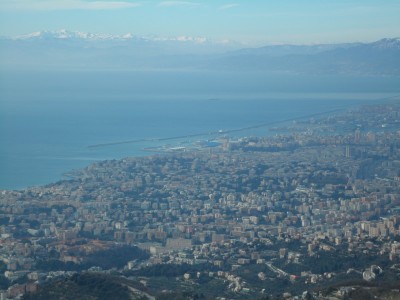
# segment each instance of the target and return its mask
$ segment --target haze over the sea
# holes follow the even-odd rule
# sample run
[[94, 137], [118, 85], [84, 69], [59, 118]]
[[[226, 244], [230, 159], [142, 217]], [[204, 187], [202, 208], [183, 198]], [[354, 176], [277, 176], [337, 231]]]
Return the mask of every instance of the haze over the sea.
[[[8, 76], [2, 83], [3, 98], [0, 102], [0, 134], [2, 138], [2, 146], [0, 150], [0, 188], [17, 189], [54, 182], [62, 178], [62, 174], [87, 165], [97, 160], [149, 155], [154, 153], [144, 152], [142, 148], [168, 144], [176, 147], [190, 141], [211, 139], [219, 136], [207, 136], [158, 142], [142, 142], [89, 149], [89, 145], [140, 139], [162, 138], [222, 130], [228, 130], [295, 118], [338, 109], [347, 109], [353, 106], [384, 98], [400, 92], [396, 78], [368, 77], [307, 76], [253, 76], [228, 73], [216, 74], [212, 72], [195, 73], [163, 72], [149, 74], [145, 72], [116, 72], [110, 77], [109, 73], [55, 72], [16, 72]], [[233, 137], [276, 134], [263, 127], [231, 134]]]

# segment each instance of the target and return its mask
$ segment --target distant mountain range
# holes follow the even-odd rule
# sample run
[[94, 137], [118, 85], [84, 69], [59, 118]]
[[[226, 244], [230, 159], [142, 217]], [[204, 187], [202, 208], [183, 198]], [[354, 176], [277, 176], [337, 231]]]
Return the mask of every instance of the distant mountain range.
[[215, 41], [200, 37], [189, 37], [185, 36], [177, 37], [137, 36], [132, 34], [118, 35], [95, 34], [63, 30], [38, 32], [21, 36], [0, 38], [0, 68], [5, 69], [74, 69], [97, 70], [215, 70], [238, 71], [263, 71], [285, 73], [330, 74], [387, 75], [400, 75], [400, 38], [387, 38], [371, 43], [321, 44], [317, 45], [275, 45], [256, 48], [244, 48], [241, 44], [230, 41]]
[[400, 75], [400, 38], [384, 39], [371, 43], [326, 44], [320, 45], [291, 45], [269, 46], [260, 48], [239, 50], [228, 54], [214, 63], [221, 68], [236, 69], [238, 68], [250, 70], [268, 70], [282, 72], [287, 72], [319, 74], [353, 74], [376, 75]]

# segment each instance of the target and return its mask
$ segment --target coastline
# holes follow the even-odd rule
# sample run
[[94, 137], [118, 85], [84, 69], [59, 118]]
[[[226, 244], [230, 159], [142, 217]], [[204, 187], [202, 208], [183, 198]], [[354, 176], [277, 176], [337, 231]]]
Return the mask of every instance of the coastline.
[[[153, 111], [143, 111], [148, 114], [130, 125], [130, 114], [125, 112], [126, 116], [121, 125], [109, 128], [102, 124], [96, 129], [96, 125], [103, 116], [114, 122], [118, 119], [108, 116], [107, 110], [109, 106], [117, 112], [128, 109], [138, 109], [134, 102], [124, 107], [116, 109], [109, 104], [105, 105], [99, 116], [95, 116], [94, 122], [86, 119], [85, 112], [78, 115], [77, 121], [84, 124], [83, 131], [89, 132], [81, 135], [82, 128], [69, 126], [71, 119], [75, 117], [73, 111], [74, 105], [69, 106], [67, 112], [71, 111], [71, 115], [62, 119], [55, 133], [50, 132], [51, 144], [48, 144], [46, 122], [35, 132], [14, 146], [7, 144], [9, 154], [2, 154], [3, 173], [0, 188], [4, 190], [22, 190], [30, 187], [47, 185], [63, 179], [63, 174], [82, 168], [97, 161], [123, 158], [128, 157], [143, 157], [149, 155], [148, 148], [161, 147], [167, 142], [172, 142], [176, 139], [178, 143], [171, 146], [179, 146], [179, 139], [206, 139], [223, 135], [231, 135], [235, 137], [273, 135], [278, 133], [266, 130], [284, 122], [290, 123], [298, 119], [333, 113], [333, 107], [336, 111], [338, 106], [343, 110], [360, 105], [380, 101], [384, 98], [375, 98], [371, 96], [356, 100], [339, 102], [330, 100], [320, 101], [316, 99], [306, 100], [291, 99], [283, 101], [273, 100], [271, 102], [259, 100], [236, 99], [230, 107], [228, 100], [211, 101], [210, 107], [203, 108], [201, 102], [191, 103], [185, 103], [187, 116], [182, 117], [174, 112], [174, 108], [182, 105], [182, 101], [175, 101], [157, 104], [161, 109], [172, 103], [165, 112], [166, 116], [162, 118], [162, 110], [156, 112], [157, 120]], [[132, 136], [136, 133], [144, 136], [134, 141], [141, 141], [130, 145], [130, 139], [119, 139], [112, 133], [122, 130], [126, 137]], [[88, 145], [102, 144], [108, 140], [118, 140], [108, 147], [89, 148]], [[44, 114], [44, 118], [55, 119], [50, 115], [59, 111], [53, 109]], [[237, 128], [235, 121], [239, 116], [245, 116], [241, 121], [242, 127]], [[190, 126], [184, 126], [182, 122], [186, 120], [195, 120]], [[194, 115], [199, 107], [205, 112], [199, 116]], [[25, 138], [26, 132], [18, 131], [19, 139]], [[169, 125], [169, 119], [182, 119]], [[310, 107], [310, 102], [321, 106], [316, 108]], [[139, 115], [142, 111], [142, 107], [132, 115]], [[276, 112], [272, 109], [277, 105], [281, 111]], [[252, 105], [261, 103], [259, 110]], [[294, 103], [293, 107], [283, 105], [287, 103]], [[180, 131], [186, 133], [181, 135], [173, 135]], [[325, 93], [326, 97], [332, 97], [331, 93]], [[314, 109], [314, 113], [306, 113], [310, 109]], [[109, 131], [103, 136], [101, 130]], [[20, 116], [17, 121], [25, 122]], [[96, 139], [100, 143], [90, 143]], [[52, 145], [59, 140], [59, 145]], [[261, 121], [269, 118], [269, 122]], [[131, 134], [130, 127], [134, 128]], [[305, 107], [300, 107], [303, 102]], [[38, 138], [33, 134], [39, 134]], [[343, 94], [341, 99], [346, 98]], [[141, 104], [145, 105], [144, 99]], [[304, 111], [298, 112], [299, 108]]]

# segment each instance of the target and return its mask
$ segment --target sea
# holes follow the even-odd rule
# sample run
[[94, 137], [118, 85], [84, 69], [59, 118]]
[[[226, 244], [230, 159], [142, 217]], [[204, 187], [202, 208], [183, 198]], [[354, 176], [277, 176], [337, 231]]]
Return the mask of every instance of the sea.
[[[276, 134], [268, 128], [295, 118], [306, 118], [314, 114], [329, 113], [333, 110], [346, 110], [360, 105], [383, 102], [400, 93], [399, 77], [306, 76], [257, 72], [252, 73], [171, 71], [138, 71], [132, 72], [110, 71], [106, 72], [74, 71], [30, 71], [0, 70], [0, 189], [19, 190], [52, 183], [62, 179], [64, 174], [86, 166], [96, 161], [136, 156], [156, 155], [145, 148], [164, 146], [176, 146], [201, 140], [212, 140], [219, 135], [208, 135], [166, 140], [161, 139], [212, 132], [220, 132], [264, 124], [272, 125], [232, 133], [232, 138], [247, 136], [260, 136]], [[97, 148], [92, 145], [111, 143]], [[130, 143], [119, 143], [125, 141], [137, 141]]]

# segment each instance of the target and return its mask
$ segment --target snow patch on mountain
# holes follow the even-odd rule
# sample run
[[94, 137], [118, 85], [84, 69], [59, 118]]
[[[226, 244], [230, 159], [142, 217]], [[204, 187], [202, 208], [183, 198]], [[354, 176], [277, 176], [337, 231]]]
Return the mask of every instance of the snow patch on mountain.
[[76, 31], [71, 31], [64, 29], [53, 31], [40, 31], [8, 38], [14, 40], [20, 40], [57, 39], [76, 39], [92, 41], [121, 40], [120, 41], [127, 40], [125, 41], [136, 40], [162, 42], [174, 41], [177, 42], [186, 42], [198, 44], [211, 43], [222, 44], [226, 44], [232, 41], [227, 40], [219, 41], [213, 41], [203, 37], [181, 36], [173, 37], [145, 36], [135, 35], [131, 33], [121, 34], [123, 35], [107, 34], [98, 34]]

